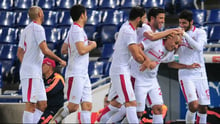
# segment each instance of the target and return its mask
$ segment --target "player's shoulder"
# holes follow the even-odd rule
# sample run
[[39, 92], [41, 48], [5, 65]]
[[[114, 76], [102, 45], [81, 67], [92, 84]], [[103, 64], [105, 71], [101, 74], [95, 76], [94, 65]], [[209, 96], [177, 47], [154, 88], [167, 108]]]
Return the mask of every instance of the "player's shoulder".
[[73, 32], [82, 32], [83, 30], [83, 28], [78, 26], [79, 25], [74, 25], [73, 23], [70, 28], [70, 31]]
[[195, 32], [202, 33], [206, 33], [206, 32], [203, 27], [195, 27]]
[[44, 30], [43, 26], [35, 23], [32, 23], [32, 26], [31, 26], [34, 30], [39, 31], [44, 31]]
[[125, 33], [132, 34], [136, 34], [136, 30], [128, 21], [126, 22], [122, 25], [122, 26], [120, 30]]

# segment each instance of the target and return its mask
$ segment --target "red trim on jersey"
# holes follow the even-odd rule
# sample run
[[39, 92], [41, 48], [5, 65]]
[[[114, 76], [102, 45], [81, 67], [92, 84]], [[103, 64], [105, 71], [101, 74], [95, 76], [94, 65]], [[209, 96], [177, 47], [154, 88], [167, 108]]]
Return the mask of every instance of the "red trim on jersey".
[[81, 28], [82, 28], [78, 23], [74, 22], [74, 25], [76, 25], [80, 27]]
[[24, 52], [26, 52], [27, 48], [27, 44], [25, 40], [24, 43], [25, 48]]
[[151, 98], [150, 97], [148, 93], [147, 95], [147, 99], [150, 105], [152, 104]]
[[109, 107], [107, 105], [103, 110], [101, 114], [97, 119], [98, 122], [100, 122], [100, 120], [104, 114], [105, 114], [110, 111]]
[[68, 101], [69, 99], [70, 93], [72, 86], [73, 80], [74, 78], [73, 77], [69, 77], [68, 84], [67, 97]]
[[220, 114], [214, 111], [207, 110], [207, 114], [210, 115], [214, 115], [219, 118], [220, 118]]
[[125, 102], [129, 102], [129, 99], [128, 94], [126, 88], [125, 80], [124, 79], [124, 75], [120, 75], [120, 78], [122, 90], [125, 98]]
[[164, 38], [162, 42], [163, 46], [165, 46], [165, 40]]
[[28, 89], [27, 98], [28, 102], [30, 102], [31, 96], [32, 84], [32, 78], [30, 78], [28, 84], [29, 82]]
[[68, 37], [68, 45], [70, 53], [71, 56], [71, 49], [69, 39], [69, 35]]
[[130, 23], [128, 24], [133, 28], [131, 29], [135, 30], [134, 26]]
[[180, 80], [181, 85], [184, 97], [185, 97], [187, 104], [188, 102], [188, 100], [186, 95], [185, 90], [183, 83], [183, 82], [184, 81]]
[[195, 31], [196, 27], [194, 25], [193, 29], [193, 33]]
[[38, 23], [35, 21], [33, 21], [33, 23]]

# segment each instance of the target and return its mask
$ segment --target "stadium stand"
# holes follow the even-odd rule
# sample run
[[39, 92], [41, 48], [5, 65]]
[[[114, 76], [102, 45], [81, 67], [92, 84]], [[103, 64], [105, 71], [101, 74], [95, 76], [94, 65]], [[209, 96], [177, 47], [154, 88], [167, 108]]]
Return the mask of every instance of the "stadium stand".
[[77, 3], [77, 0], [56, 0], [56, 9], [59, 10], [68, 9], [73, 5]]
[[18, 43], [17, 40], [17, 32], [18, 30], [14, 28], [2, 27], [4, 28], [0, 28], [0, 43], [2, 44], [6, 43], [13, 44], [17, 44]]
[[29, 9], [33, 4], [34, 6], [34, 0], [14, 0], [14, 8], [18, 10], [25, 10]]
[[56, 6], [56, 4], [55, 0], [35, 0], [35, 3], [38, 7], [39, 5], [42, 9], [46, 10], [44, 9], [50, 10], [54, 10]]
[[99, 0], [78, 0], [78, 4], [80, 4], [84, 5], [87, 9], [91, 9], [94, 10], [98, 8]]
[[43, 26], [54, 27], [54, 25], [57, 25], [57, 12], [56, 11], [52, 11], [48, 10], [50, 11], [44, 11], [44, 21]]
[[11, 10], [13, 7], [13, 0], [0, 0], [0, 4], [1, 2], [0, 6], [0, 10]]
[[8, 11], [2, 10], [4, 11], [0, 11], [0, 18], [1, 18], [0, 22], [0, 26], [3, 27], [10, 27], [14, 25], [15, 23], [15, 15], [12, 11]]
[[203, 26], [203, 25], [206, 21], [207, 14], [206, 10], [194, 9], [193, 11], [192, 9], [193, 15], [193, 21], [195, 26], [198, 27]]
[[143, 7], [144, 7], [148, 9], [152, 7], [156, 7], [165, 8], [164, 0], [142, 0], [142, 3], [141, 3]]
[[97, 8], [101, 10], [108, 9], [118, 9], [118, 8], [120, 5], [120, 0], [99, 0], [99, 8]]

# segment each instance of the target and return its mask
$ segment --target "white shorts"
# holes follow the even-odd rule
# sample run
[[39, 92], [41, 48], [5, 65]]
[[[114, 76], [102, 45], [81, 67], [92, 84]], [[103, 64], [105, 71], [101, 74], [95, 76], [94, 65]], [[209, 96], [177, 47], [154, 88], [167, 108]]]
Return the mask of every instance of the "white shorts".
[[43, 79], [37, 78], [25, 78], [27, 79], [22, 79], [21, 82], [22, 90], [22, 94], [23, 102], [26, 102], [37, 103], [37, 101], [47, 101], [46, 91], [45, 88], [44, 84]]
[[179, 80], [182, 92], [184, 96], [187, 103], [189, 103], [193, 101], [198, 100], [199, 104], [202, 105], [209, 105], [210, 103], [210, 96], [208, 83], [207, 79], [194, 79], [190, 78], [192, 79], [186, 78], [180, 78]]
[[135, 100], [135, 95], [133, 90], [130, 78], [130, 75], [120, 74], [122, 75], [110, 75], [112, 81], [112, 85], [110, 90], [109, 97], [110, 98], [116, 96], [117, 94], [119, 98], [116, 100], [122, 104], [126, 102], [135, 101], [136, 99]]
[[147, 101], [147, 105], [153, 107], [151, 106], [158, 105], [162, 105], [163, 103], [163, 101], [161, 89], [156, 78], [152, 79], [149, 79], [147, 83], [147, 85], [138, 85], [139, 83], [143, 84], [143, 81], [139, 80], [136, 77], [135, 82], [135, 90], [134, 88], [136, 98], [137, 106], [137, 112], [141, 112], [145, 110], [145, 106]]
[[83, 102], [92, 102], [92, 96], [91, 85], [90, 80], [88, 76], [75, 76], [73, 77], [69, 77], [65, 79], [67, 80], [65, 80], [68, 87], [67, 92], [67, 97], [68, 101], [72, 103], [79, 104]]

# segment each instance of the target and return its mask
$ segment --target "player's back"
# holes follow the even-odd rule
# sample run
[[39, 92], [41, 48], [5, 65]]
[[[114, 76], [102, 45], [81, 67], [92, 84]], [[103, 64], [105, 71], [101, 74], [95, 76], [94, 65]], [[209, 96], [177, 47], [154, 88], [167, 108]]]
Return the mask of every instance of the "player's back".
[[128, 22], [128, 21], [124, 23], [121, 28], [120, 28], [118, 37], [115, 43], [113, 56], [112, 57], [112, 62], [110, 70], [110, 74], [117, 74], [126, 73], [130, 73], [130, 70], [128, 62], [130, 60], [131, 56], [131, 54], [128, 48], [129, 45], [132, 44], [136, 44], [137, 42], [137, 36], [135, 28]]
[[33, 22], [27, 26], [21, 34], [21, 37], [19, 43], [19, 47], [23, 48], [24, 52], [25, 52], [23, 58], [21, 66], [20, 73], [21, 78], [31, 78], [36, 77], [36, 78], [40, 77], [41, 79], [42, 75], [42, 64], [44, 55], [43, 54], [39, 46], [39, 45], [41, 42], [46, 40], [45, 36], [45, 32], [42, 26]]

